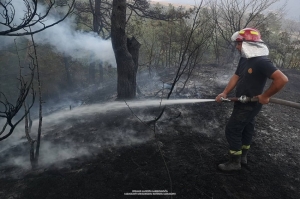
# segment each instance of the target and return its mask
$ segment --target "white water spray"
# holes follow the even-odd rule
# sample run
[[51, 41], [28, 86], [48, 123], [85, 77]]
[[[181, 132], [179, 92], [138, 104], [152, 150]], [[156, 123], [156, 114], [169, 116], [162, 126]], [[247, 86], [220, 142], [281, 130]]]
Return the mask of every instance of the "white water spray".
[[[67, 105], [64, 109], [47, 116], [43, 117], [43, 137], [50, 134], [51, 140], [42, 140], [40, 152], [41, 156], [40, 163], [42, 165], [46, 165], [71, 158], [78, 157], [84, 155], [88, 155], [104, 148], [111, 146], [117, 146], [119, 147], [134, 144], [142, 143], [153, 139], [151, 132], [146, 132], [151, 130], [146, 128], [145, 131], [137, 133], [136, 130], [132, 129], [127, 125], [128, 128], [123, 128], [111, 126], [108, 132], [106, 126], [101, 124], [101, 117], [98, 117], [99, 121], [99, 126], [84, 127], [79, 129], [76, 128], [92, 118], [96, 119], [95, 115], [128, 109], [128, 113], [130, 114], [129, 108], [159, 107], [167, 105], [186, 104], [209, 102], [216, 101], [213, 99], [174, 99], [170, 100], [160, 100], [122, 101], [116, 101], [99, 104], [83, 105], [70, 110]], [[0, 152], [6, 154], [12, 154], [8, 151], [13, 147], [17, 147], [26, 153], [22, 154], [15, 154], [10, 157], [12, 158], [6, 158], [6, 162], [2, 162], [2, 165], [15, 165], [30, 169], [30, 164], [26, 150], [28, 150], [25, 143], [27, 142], [23, 134], [23, 130], [20, 129], [18, 133], [14, 134], [10, 141], [10, 145], [0, 147]], [[37, 132], [38, 120], [33, 121], [32, 132]], [[85, 139], [85, 133], [89, 137], [88, 142]], [[57, 143], [57, 139], [63, 142], [61, 143]], [[128, 120], [124, 121], [125, 123], [132, 120]], [[124, 110], [120, 114], [124, 114]], [[136, 123], [132, 125], [138, 125]]]
[[103, 113], [101, 114], [111, 111], [117, 111], [125, 108], [152, 107], [158, 107], [167, 105], [186, 104], [195, 103], [212, 102], [216, 100], [214, 99], [174, 99], [172, 100], [157, 100], [135, 101], [118, 101], [101, 104], [84, 105], [79, 107], [77, 107], [69, 111], [63, 110], [45, 117], [44, 118], [43, 125], [44, 127], [62, 122], [64, 122], [66, 118], [67, 119], [79, 117], [83, 117], [91, 115], [98, 113]]
[[[143, 105], [147, 106], [158, 105], [156, 104], [161, 103], [161, 105], [167, 105], [182, 104], [193, 103], [210, 102], [215, 101], [215, 99], [175, 99], [171, 100], [157, 100], [145, 101], [145, 104]], [[137, 105], [142, 105], [142, 103], [137, 103]]]

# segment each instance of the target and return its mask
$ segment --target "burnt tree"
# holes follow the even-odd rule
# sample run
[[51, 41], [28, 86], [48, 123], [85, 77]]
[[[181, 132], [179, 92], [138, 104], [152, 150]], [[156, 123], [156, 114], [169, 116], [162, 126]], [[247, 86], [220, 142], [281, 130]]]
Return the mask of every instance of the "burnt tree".
[[134, 67], [135, 73], [137, 73], [138, 67], [139, 54], [139, 50], [141, 45], [136, 39], [137, 38], [133, 37], [131, 38], [127, 38], [127, 47], [129, 52], [132, 56], [132, 58], [135, 64], [135, 69]]
[[[101, 37], [101, 38], [106, 40], [110, 38], [110, 23], [109, 19], [111, 18], [110, 13], [111, 9], [111, 5], [110, 1], [106, 0], [90, 0], [87, 2], [81, 1], [76, 3], [75, 8], [75, 14], [77, 17], [78, 22]], [[88, 79], [90, 84], [96, 84], [96, 65], [99, 69], [99, 83], [104, 82], [104, 75], [103, 64], [100, 60], [96, 62], [89, 63], [88, 71], [89, 69], [88, 75]], [[89, 18], [92, 14], [92, 20]]]
[[[100, 11], [101, 5], [101, 0], [95, 0], [93, 6], [93, 2], [90, 0], [89, 1], [91, 8], [93, 16], [93, 31], [98, 34], [99, 34], [100, 30], [98, 29], [102, 28], [100, 26], [101, 19], [100, 21], [101, 13], [101, 9]], [[95, 84], [95, 78], [96, 68], [96, 64], [99, 64], [99, 68], [100, 76], [101, 77], [103, 78], [103, 74], [100, 73], [103, 72], [102, 64], [101, 63], [97, 63], [93, 62], [94, 63], [90, 63], [89, 70], [89, 79], [90, 83]], [[104, 80], [100, 78], [100, 82], [102, 82]]]
[[118, 76], [117, 83], [117, 87], [118, 99], [131, 99], [136, 97], [136, 81], [137, 65], [133, 59], [138, 57], [138, 54], [133, 55], [129, 52], [137, 53], [140, 45], [130, 45], [130, 52], [128, 46], [128, 42], [127, 36], [125, 32], [126, 20], [126, 0], [114, 0], [113, 5], [111, 21], [111, 36], [112, 44], [115, 55], [117, 66], [117, 72]]
[[[76, 14], [80, 20], [80, 22], [88, 28], [101, 36], [101, 38], [107, 39], [111, 38], [117, 64], [118, 78], [118, 98], [134, 98], [136, 95], [136, 75], [138, 64], [139, 49], [140, 45], [134, 37], [127, 40], [125, 28], [127, 24], [126, 22], [130, 21], [133, 14], [140, 17], [158, 20], [173, 20], [184, 17], [188, 17], [188, 12], [179, 9], [176, 15], [165, 13], [160, 10], [151, 8], [148, 0], [132, 0], [128, 1], [124, 0], [119, 1], [103, 0], [90, 0], [87, 2], [76, 2]], [[103, 81], [103, 69], [101, 63], [99, 64], [100, 78], [100, 82]], [[85, 15], [92, 12], [93, 20], [89, 22], [89, 17]], [[91, 71], [95, 70], [96, 65], [92, 65], [88, 68]], [[126, 16], [126, 8], [131, 12]], [[88, 79], [93, 80], [93, 75]], [[95, 74], [93, 72], [89, 74]]]

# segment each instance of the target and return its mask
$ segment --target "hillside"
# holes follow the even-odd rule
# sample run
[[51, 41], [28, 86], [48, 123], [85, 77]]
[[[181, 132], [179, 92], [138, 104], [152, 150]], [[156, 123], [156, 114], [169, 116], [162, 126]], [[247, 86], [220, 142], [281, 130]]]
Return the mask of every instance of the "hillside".
[[[85, 96], [87, 100], [85, 107], [80, 106], [71, 110], [66, 109], [60, 112], [56, 112], [44, 118], [41, 158], [41, 167], [33, 171], [28, 168], [28, 146], [24, 136], [20, 138], [14, 138], [15, 143], [3, 151], [3, 144], [0, 156], [1, 163], [0, 170], [1, 174], [0, 183], [0, 198], [7, 199], [17, 198], [24, 199], [63, 199], [76, 198], [80, 199], [107, 198], [140, 198], [137, 194], [152, 194], [146, 198], [212, 198], [216, 199], [233, 198], [253, 199], [268, 198], [278, 199], [287, 198], [299, 198], [300, 177], [300, 153], [299, 144], [300, 118], [299, 110], [274, 104], [265, 105], [262, 112], [257, 117], [256, 133], [249, 157], [249, 164], [240, 171], [231, 173], [223, 173], [217, 169], [217, 165], [227, 159], [227, 145], [224, 134], [224, 128], [232, 107], [231, 103], [218, 104], [214, 102], [173, 105], [168, 106], [164, 114], [155, 127], [148, 122], [154, 119], [160, 111], [159, 104], [155, 107], [142, 106], [129, 108], [125, 105], [121, 107], [109, 106], [114, 103], [114, 84]], [[228, 78], [227, 69], [213, 68], [200, 68], [196, 73], [189, 85], [182, 95], [174, 96], [176, 99], [185, 97], [212, 98], [224, 88], [224, 79]], [[151, 77], [141, 75], [139, 81], [143, 95], [138, 97], [142, 101], [155, 98], [154, 94], [160, 89], [160, 79], [168, 77], [170, 73], [162, 73]], [[298, 84], [300, 77], [300, 71], [284, 70], [290, 80], [285, 89], [276, 96], [283, 99], [300, 102], [300, 91]], [[96, 96], [103, 96], [102, 102], [96, 100]]]

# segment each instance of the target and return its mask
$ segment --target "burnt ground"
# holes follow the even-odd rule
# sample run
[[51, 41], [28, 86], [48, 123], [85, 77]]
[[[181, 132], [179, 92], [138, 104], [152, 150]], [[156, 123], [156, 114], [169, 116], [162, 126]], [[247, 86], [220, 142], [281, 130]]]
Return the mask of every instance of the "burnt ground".
[[[237, 199], [274, 199], [291, 198], [296, 199], [300, 197], [300, 151], [299, 147], [300, 115], [300, 110], [275, 104], [264, 105], [262, 112], [257, 116], [256, 131], [249, 156], [248, 166], [237, 172], [225, 173], [218, 170], [217, 165], [227, 160], [227, 144], [224, 134], [224, 128], [232, 109], [232, 103], [222, 103], [209, 102], [201, 103], [174, 105], [168, 106], [164, 114], [154, 127], [150, 121], [159, 115], [161, 109], [157, 107], [148, 107], [128, 108], [106, 111], [95, 111], [90, 114], [84, 114], [83, 110], [63, 110], [79, 117], [67, 117], [59, 118], [59, 122], [47, 124], [51, 117], [45, 117], [44, 134], [41, 145], [48, 146], [41, 150], [41, 166], [35, 170], [30, 170], [28, 163], [28, 145], [24, 137], [17, 137], [12, 140], [12, 144], [0, 153], [0, 159], [2, 163], [0, 167], [0, 199], [7, 199], [19, 198], [24, 199], [94, 199], [102, 198], [106, 199], [135, 198], [186, 198], [190, 199], [207, 198], [222, 199], [226, 198]], [[173, 98], [213, 98], [224, 88], [227, 76], [225, 72], [220, 69], [202, 67], [195, 75], [186, 90]], [[300, 102], [300, 89], [298, 85], [300, 78], [300, 72], [295, 70], [283, 70], [290, 80], [286, 88], [275, 96], [279, 98], [296, 102]], [[159, 98], [158, 88], [154, 82], [164, 81], [164, 77], [160, 75], [152, 79], [151, 83], [144, 84], [141, 80], [140, 87], [144, 95], [139, 96], [140, 100]], [[86, 94], [85, 99], [87, 104], [98, 103], [97, 99], [101, 98], [112, 103], [114, 98], [111, 87], [100, 88], [92, 95]], [[7, 164], [8, 159], [22, 161], [11, 161]], [[153, 194], [147, 196], [137, 194]], [[142, 80], [148, 79], [143, 76]]]

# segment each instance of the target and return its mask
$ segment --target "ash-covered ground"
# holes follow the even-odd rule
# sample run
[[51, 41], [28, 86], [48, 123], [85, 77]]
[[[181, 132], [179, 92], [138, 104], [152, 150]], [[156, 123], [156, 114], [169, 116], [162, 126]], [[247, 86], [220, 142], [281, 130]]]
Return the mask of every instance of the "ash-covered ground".
[[[225, 173], [218, 170], [216, 165], [227, 160], [227, 144], [224, 134], [224, 129], [231, 112], [233, 104], [212, 102], [169, 105], [160, 119], [154, 125], [152, 121], [157, 117], [162, 109], [159, 103], [155, 106], [148, 106], [146, 102], [151, 99], [160, 100], [169, 90], [161, 90], [172, 78], [172, 73], [166, 71], [150, 75], [148, 73], [139, 76], [138, 83], [142, 94], [138, 95], [138, 101], [144, 101], [145, 105], [133, 106], [129, 103], [115, 101], [116, 83], [108, 83], [89, 93], [87, 88], [83, 96], [79, 91], [72, 100], [71, 108], [66, 102], [64, 107], [52, 108], [52, 112], [43, 117], [43, 135], [41, 144], [40, 167], [35, 170], [30, 170], [29, 155], [29, 144], [26, 140], [21, 125], [10, 139], [0, 142], [0, 198], [7, 199], [19, 198], [24, 199], [77, 199], [162, 198], [207, 198], [222, 199], [226, 198], [241, 199], [274, 199], [291, 198], [296, 199], [300, 197], [300, 151], [299, 146], [300, 110], [276, 104], [266, 104], [257, 118], [256, 131], [251, 149], [248, 166], [237, 172]], [[211, 67], [202, 67], [196, 70], [184, 90], [180, 94], [173, 93], [171, 99], [193, 98], [212, 99], [223, 90], [234, 70]], [[285, 88], [274, 97], [300, 103], [300, 89], [298, 85], [300, 78], [300, 70], [282, 70], [289, 78], [289, 82]], [[182, 86], [181, 81], [175, 89], [179, 91]]]

